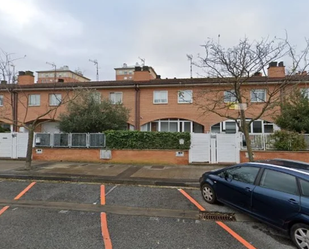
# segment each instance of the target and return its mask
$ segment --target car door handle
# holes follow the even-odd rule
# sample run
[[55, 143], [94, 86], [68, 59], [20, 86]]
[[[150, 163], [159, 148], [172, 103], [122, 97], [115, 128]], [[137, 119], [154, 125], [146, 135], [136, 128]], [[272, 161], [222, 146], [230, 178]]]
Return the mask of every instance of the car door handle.
[[292, 205], [297, 205], [299, 203], [294, 199], [289, 199], [289, 203], [294, 204]]
[[247, 192], [251, 192], [252, 191], [250, 187], [246, 187], [245, 189]]

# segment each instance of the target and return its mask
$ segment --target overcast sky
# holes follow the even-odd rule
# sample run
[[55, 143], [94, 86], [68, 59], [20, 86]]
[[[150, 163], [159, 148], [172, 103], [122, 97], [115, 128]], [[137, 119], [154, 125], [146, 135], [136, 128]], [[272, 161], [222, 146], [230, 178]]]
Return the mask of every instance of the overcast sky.
[[[217, 39], [220, 34], [220, 42], [226, 46], [233, 46], [242, 38], [247, 37], [251, 40], [267, 37], [284, 37], [287, 30], [290, 42], [300, 48], [304, 43], [304, 39], [309, 37], [309, 0], [292, 1], [282, 0], [261, 0], [257, 1], [239, 0], [151, 0], [147, 1], [137, 0], [73, 0], [0, 0], [0, 48], [8, 53], [12, 53], [11, 58], [16, 59], [27, 55], [24, 59], [14, 61], [17, 71], [24, 71], [53, 70], [46, 62], [54, 62], [58, 68], [67, 64], [71, 70], [80, 69], [86, 77], [95, 80], [96, 76], [95, 65], [88, 60], [98, 60], [100, 80], [111, 80], [115, 79], [114, 67], [120, 67], [125, 63], [132, 65], [140, 61], [139, 57], [145, 59], [147, 65], [151, 66], [164, 78], [185, 78], [190, 76], [189, 63], [186, 55], [191, 54], [196, 58], [198, 53], [203, 53], [202, 45], [209, 38]], [[193, 69], [193, 77], [197, 77], [197, 69]]]

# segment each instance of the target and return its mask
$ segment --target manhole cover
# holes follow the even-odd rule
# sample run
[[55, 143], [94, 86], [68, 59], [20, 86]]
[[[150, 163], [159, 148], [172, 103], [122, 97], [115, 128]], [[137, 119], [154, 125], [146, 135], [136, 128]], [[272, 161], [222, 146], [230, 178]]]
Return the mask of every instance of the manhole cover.
[[233, 213], [227, 213], [215, 212], [201, 211], [199, 215], [199, 219], [204, 220], [224, 221], [236, 221], [235, 214]]

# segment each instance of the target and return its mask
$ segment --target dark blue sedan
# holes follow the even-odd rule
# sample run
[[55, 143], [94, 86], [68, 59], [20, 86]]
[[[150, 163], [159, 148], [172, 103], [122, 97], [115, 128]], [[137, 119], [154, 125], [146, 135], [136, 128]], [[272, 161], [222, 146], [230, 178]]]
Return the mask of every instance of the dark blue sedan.
[[306, 170], [285, 167], [267, 163], [256, 163], [244, 163], [209, 172], [204, 173], [200, 179], [200, 187], [204, 200], [209, 203], [214, 203], [218, 201], [232, 207], [240, 210], [258, 219], [283, 230], [287, 231], [298, 248], [305, 249], [309, 249], [309, 174]]

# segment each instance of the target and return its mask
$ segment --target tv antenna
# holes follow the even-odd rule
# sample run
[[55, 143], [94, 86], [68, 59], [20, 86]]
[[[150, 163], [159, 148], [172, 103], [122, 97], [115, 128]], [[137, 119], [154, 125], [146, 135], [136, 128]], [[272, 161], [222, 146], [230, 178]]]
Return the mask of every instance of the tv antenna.
[[56, 82], [56, 77], [57, 79], [56, 74], [56, 70], [57, 72], [56, 68], [56, 64], [54, 63], [46, 62], [46, 64], [48, 64], [52, 66], [53, 68], [54, 66], [54, 82]]
[[99, 70], [98, 65], [98, 61], [96, 59], [94, 60], [89, 59], [90, 62], [93, 62], [96, 67], [96, 81], [99, 81], [99, 71], [98, 68]]
[[138, 57], [141, 61], [141, 66], [145, 66], [145, 59], [140, 57]]
[[187, 57], [190, 62], [190, 78], [192, 78], [192, 67], [193, 61], [192, 63], [193, 59], [193, 55], [188, 55], [187, 53]]

